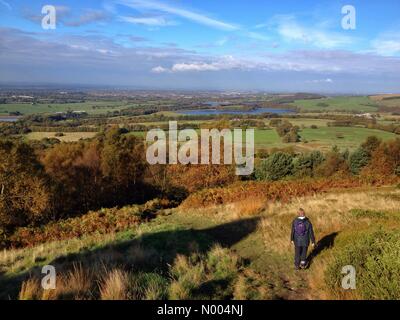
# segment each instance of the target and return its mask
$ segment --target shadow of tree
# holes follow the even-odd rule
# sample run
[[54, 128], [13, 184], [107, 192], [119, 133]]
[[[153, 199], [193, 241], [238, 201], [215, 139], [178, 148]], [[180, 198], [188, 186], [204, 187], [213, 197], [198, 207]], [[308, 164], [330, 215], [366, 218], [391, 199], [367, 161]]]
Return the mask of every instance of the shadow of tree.
[[[81, 264], [85, 266], [104, 265], [113, 267], [115, 266], [132, 269], [136, 271], [151, 272], [156, 271], [162, 273], [168, 271], [168, 265], [172, 264], [177, 255], [184, 255], [189, 256], [194, 253], [206, 253], [214, 244], [219, 244], [224, 247], [229, 247], [240, 241], [256, 230], [260, 219], [259, 217], [238, 220], [206, 229], [183, 229], [164, 231], [145, 234], [138, 238], [126, 240], [118, 243], [111, 244], [95, 249], [89, 249], [74, 253], [67, 254], [56, 258], [48, 264], [53, 266], [58, 270], [66, 271], [72, 269], [74, 265]], [[27, 271], [15, 276], [10, 276], [4, 274], [0, 275], [0, 286], [2, 289], [0, 293], [0, 299], [17, 299], [22, 282], [32, 275], [36, 275], [40, 276], [41, 271], [41, 267], [36, 266]]]
[[310, 266], [315, 258], [324, 250], [333, 247], [336, 236], [337, 238], [338, 232], [334, 232], [324, 237], [319, 241], [318, 242], [308, 257], [308, 266]]

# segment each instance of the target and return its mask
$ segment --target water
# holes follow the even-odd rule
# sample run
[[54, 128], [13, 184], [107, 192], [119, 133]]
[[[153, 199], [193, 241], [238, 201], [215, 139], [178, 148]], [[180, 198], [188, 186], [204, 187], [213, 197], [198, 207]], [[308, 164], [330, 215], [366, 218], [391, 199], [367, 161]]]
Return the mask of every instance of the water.
[[262, 108], [256, 108], [258, 109], [246, 110], [226, 110], [208, 109], [190, 110], [186, 110], [178, 111], [178, 113], [186, 115], [214, 115], [228, 114], [247, 115], [257, 115], [261, 114], [266, 113], [280, 114], [295, 113], [295, 111], [286, 109], [263, 108]]
[[0, 117], [0, 122], [14, 122], [18, 121], [19, 118], [9, 117], [4, 118]]

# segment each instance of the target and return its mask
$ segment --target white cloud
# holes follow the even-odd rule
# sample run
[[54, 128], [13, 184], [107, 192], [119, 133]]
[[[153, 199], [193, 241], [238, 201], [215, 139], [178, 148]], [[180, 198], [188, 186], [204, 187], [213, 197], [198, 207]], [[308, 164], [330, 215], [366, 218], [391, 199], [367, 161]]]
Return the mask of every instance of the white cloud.
[[390, 32], [385, 34], [384, 34], [372, 41], [371, 44], [373, 51], [383, 56], [393, 56], [399, 54], [400, 54], [400, 37], [398, 32]]
[[281, 37], [288, 42], [299, 42], [313, 46], [319, 48], [330, 49], [345, 46], [351, 44], [354, 40], [354, 39], [346, 35], [325, 30], [321, 29], [321, 27], [306, 27], [299, 24], [293, 16], [278, 16], [273, 19], [276, 25], [277, 31]]
[[178, 64], [174, 64], [172, 68], [172, 72], [179, 72], [198, 71], [217, 71], [221, 70], [221, 67], [216, 64], [212, 63], [176, 63]]
[[[261, 71], [309, 73], [326, 74], [368, 74], [383, 73], [392, 74], [400, 71], [400, 59], [393, 57], [384, 57], [374, 54], [358, 54], [347, 51], [330, 51], [323, 50], [319, 51], [293, 51], [285, 53], [268, 53], [254, 57], [235, 57], [231, 56], [213, 57], [203, 57], [196, 55], [191, 59], [181, 60], [177, 62], [172, 62], [169, 68], [165, 67], [158, 71], [175, 73], [190, 72], [219, 71], [228, 70]], [[333, 78], [328, 77], [315, 80], [311, 80], [315, 83], [324, 83], [329, 84], [334, 82]]]
[[152, 71], [154, 73], [165, 73], [169, 72], [169, 70], [161, 66], [159, 66], [152, 68], [151, 72]]
[[118, 18], [122, 21], [130, 23], [135, 24], [150, 26], [156, 27], [161, 26], [166, 26], [175, 25], [175, 23], [171, 21], [169, 21], [164, 17], [160, 16], [144, 17], [135, 17], [121, 16]]
[[175, 15], [185, 19], [189, 20], [211, 27], [223, 30], [231, 31], [238, 30], [239, 27], [229, 23], [219, 20], [211, 18], [207, 16], [184, 9], [172, 6], [154, 1], [148, 0], [118, 0], [117, 3], [133, 8], [138, 9], [144, 9], [162, 12]]
[[313, 83], [332, 83], [334, 82], [331, 78], [328, 78], [324, 79], [320, 79], [308, 81], [308, 82]]

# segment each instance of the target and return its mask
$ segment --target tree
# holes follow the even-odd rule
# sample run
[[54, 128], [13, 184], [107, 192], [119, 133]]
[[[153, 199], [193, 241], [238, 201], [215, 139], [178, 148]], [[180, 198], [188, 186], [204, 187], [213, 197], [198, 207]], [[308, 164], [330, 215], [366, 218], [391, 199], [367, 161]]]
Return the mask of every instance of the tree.
[[298, 130], [297, 130], [293, 127], [287, 134], [283, 136], [282, 141], [285, 143], [295, 143], [300, 142], [301, 139], [299, 133], [298, 135]]
[[362, 173], [368, 175], [376, 175], [384, 177], [389, 176], [396, 174], [397, 169], [400, 165], [400, 139], [398, 138], [395, 140], [383, 142], [374, 150], [371, 156], [371, 160], [369, 164], [364, 169]]
[[297, 176], [301, 177], [308, 176], [313, 176], [314, 174], [314, 169], [320, 165], [324, 160], [324, 158], [323, 154], [319, 151], [312, 151], [311, 153], [307, 154], [302, 154], [296, 158], [295, 157], [294, 164], [294, 171], [296, 175]]
[[47, 177], [35, 154], [33, 149], [27, 144], [22, 142], [0, 141], [0, 228], [6, 232], [10, 232], [17, 227], [38, 223], [46, 220], [51, 212], [51, 194]]
[[125, 134], [120, 128], [115, 127], [106, 132], [102, 140], [103, 144], [101, 152], [101, 170], [103, 177], [107, 180], [107, 184], [113, 198], [120, 202], [129, 202], [143, 198], [145, 195], [145, 191], [143, 188], [143, 183], [144, 173], [148, 165], [145, 158], [145, 150], [143, 141], [133, 135]]
[[289, 154], [281, 152], [277, 152], [268, 157], [266, 160], [262, 161], [260, 167], [256, 169], [255, 175], [258, 180], [263, 180], [276, 181], [281, 179], [287, 176], [292, 174], [293, 170], [293, 156]]
[[369, 162], [371, 157], [369, 153], [364, 149], [363, 148], [359, 148], [349, 156], [349, 163], [350, 171], [354, 174], [356, 175], [360, 173], [361, 169], [366, 166]]
[[328, 177], [336, 175], [344, 175], [349, 172], [349, 168], [347, 162], [345, 158], [346, 154], [341, 154], [337, 146], [333, 146], [332, 151], [326, 155], [325, 160], [321, 165], [317, 167], [315, 171], [318, 176]]
[[367, 152], [370, 155], [379, 147], [382, 142], [380, 139], [375, 136], [369, 136], [365, 142], [361, 145], [361, 148]]

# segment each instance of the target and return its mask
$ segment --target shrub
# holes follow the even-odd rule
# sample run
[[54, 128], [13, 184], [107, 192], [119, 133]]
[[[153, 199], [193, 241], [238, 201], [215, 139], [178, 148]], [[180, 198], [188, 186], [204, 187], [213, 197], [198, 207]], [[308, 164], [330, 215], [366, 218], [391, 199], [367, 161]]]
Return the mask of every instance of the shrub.
[[350, 169], [353, 174], [359, 174], [362, 168], [366, 166], [369, 162], [370, 160], [370, 156], [368, 152], [362, 148], [359, 148], [349, 156], [349, 165]]
[[307, 154], [302, 154], [294, 159], [294, 172], [296, 176], [300, 177], [309, 176], [313, 176], [314, 169], [320, 165], [324, 160], [324, 158], [323, 154], [319, 151], [312, 151], [311, 153]]
[[21, 247], [32, 246], [37, 244], [51, 241], [68, 239], [94, 233], [104, 234], [121, 231], [131, 227], [136, 226], [142, 222], [151, 218], [160, 209], [169, 207], [172, 204], [166, 200], [155, 199], [150, 201], [143, 205], [135, 205], [118, 208], [102, 209], [98, 211], [91, 211], [82, 216], [53, 222], [41, 227], [29, 227], [19, 228], [9, 239], [10, 244], [15, 247]]
[[283, 136], [282, 141], [284, 143], [293, 143], [300, 142], [301, 138], [297, 130], [293, 130], [293, 129], [285, 135]]
[[[367, 184], [364, 180], [350, 177], [343, 177], [339, 179], [330, 178], [328, 179], [306, 179], [289, 181], [267, 182], [258, 182], [252, 181], [244, 183], [236, 183], [228, 187], [222, 188], [213, 188], [200, 191], [191, 195], [181, 204], [181, 208], [197, 208], [237, 202], [247, 199], [262, 199], [267, 202], [274, 202], [279, 201], [286, 202], [293, 198], [321, 193], [334, 189], [350, 189], [363, 186]], [[387, 179], [382, 181], [376, 180], [373, 185], [393, 184], [398, 180]]]
[[279, 180], [287, 176], [292, 174], [293, 168], [293, 156], [286, 153], [278, 152], [273, 154], [261, 163], [260, 167], [256, 168], [255, 176], [259, 180], [265, 180], [274, 181]]
[[400, 284], [398, 280], [400, 279], [400, 231], [391, 231], [375, 230], [377, 231], [362, 234], [357, 240], [353, 238], [347, 243], [345, 247], [340, 247], [334, 254], [334, 261], [328, 268], [326, 272], [326, 281], [329, 287], [336, 296], [341, 297], [345, 295], [344, 291], [341, 287], [341, 281], [343, 276], [341, 273], [342, 266], [351, 265], [355, 267], [357, 274], [356, 283], [357, 289], [356, 293], [360, 299], [392, 299], [396, 300], [400, 299]]

